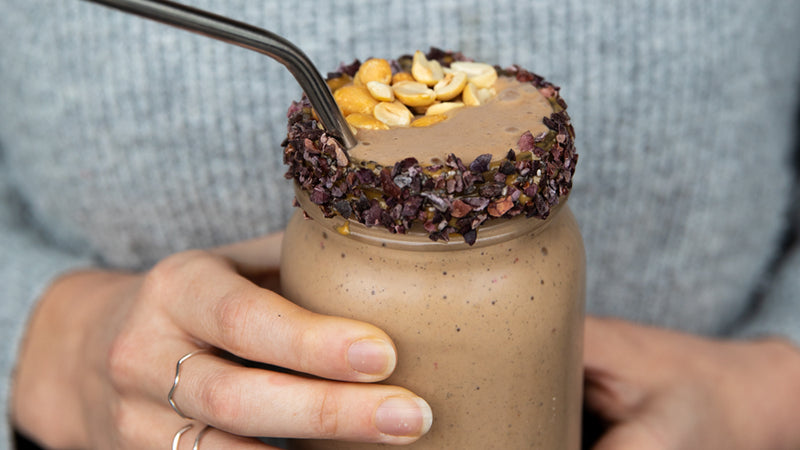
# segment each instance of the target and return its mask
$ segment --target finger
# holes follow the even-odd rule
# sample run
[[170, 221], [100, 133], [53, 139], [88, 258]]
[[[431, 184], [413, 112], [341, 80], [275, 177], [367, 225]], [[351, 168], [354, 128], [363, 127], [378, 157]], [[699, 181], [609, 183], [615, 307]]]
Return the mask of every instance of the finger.
[[334, 439], [352, 441], [406, 444], [414, 441], [429, 430], [432, 422], [432, 412], [426, 402], [406, 389], [384, 385], [347, 383], [301, 377], [294, 375], [244, 367], [215, 356], [205, 354], [196, 356], [187, 362], [174, 398], [184, 413], [204, 423], [237, 435]]
[[200, 450], [222, 449], [241, 450], [280, 450], [277, 448], [266, 444], [254, 438], [244, 437], [228, 433], [196, 422], [189, 431], [188, 429], [181, 438], [179, 444], [179, 450], [192, 450], [196, 448]]
[[605, 419], [612, 421], [619, 421], [630, 417], [645, 398], [646, 390], [644, 385], [648, 383], [645, 378], [636, 374], [641, 368], [640, 361], [641, 357], [636, 349], [637, 343], [626, 334], [625, 323], [617, 320], [587, 317], [585, 324], [584, 360], [585, 370], [584, 395], [587, 407]]
[[165, 305], [176, 325], [197, 339], [246, 359], [275, 365], [327, 378], [350, 381], [370, 382], [385, 379], [394, 369], [396, 362], [396, 351], [390, 338], [377, 327], [358, 321], [315, 314], [301, 308], [273, 292], [260, 288], [233, 271], [229, 262], [222, 258], [201, 253], [177, 262], [170, 261], [165, 267], [158, 267], [151, 271], [153, 295], [175, 299]]
[[588, 409], [604, 419], [613, 422], [625, 420], [634, 415], [638, 405], [644, 401], [645, 393], [638, 385], [622, 381], [611, 374], [587, 369], [585, 373], [584, 393], [585, 403]]
[[213, 249], [211, 252], [224, 257], [232, 261], [235, 265], [238, 272], [247, 277], [260, 274], [266, 271], [277, 269], [280, 264], [280, 257], [283, 232], [277, 232], [265, 236], [250, 240], [235, 243]]
[[641, 422], [628, 422], [610, 429], [593, 448], [593, 450], [666, 450], [671, 447], [667, 446], [663, 438], [656, 433]]
[[[173, 443], [177, 438], [178, 448], [182, 450], [192, 449], [197, 440], [199, 449], [269, 450], [274, 448], [256, 439], [235, 435], [211, 428], [207, 428], [200, 422], [183, 419], [167, 408], [161, 407], [154, 409], [152, 403], [138, 399], [127, 398], [118, 404], [112, 412], [110, 425], [100, 433], [94, 433], [94, 437], [107, 435], [106, 439], [92, 441], [90, 448], [148, 449], [171, 448]], [[185, 428], [179, 437], [178, 432]]]
[[592, 317], [588, 316], [585, 321], [584, 340], [584, 364], [586, 368], [603, 372], [613, 372], [617, 369], [628, 366], [632, 355], [641, 354], [641, 344], [630, 332], [628, 322], [616, 319]]

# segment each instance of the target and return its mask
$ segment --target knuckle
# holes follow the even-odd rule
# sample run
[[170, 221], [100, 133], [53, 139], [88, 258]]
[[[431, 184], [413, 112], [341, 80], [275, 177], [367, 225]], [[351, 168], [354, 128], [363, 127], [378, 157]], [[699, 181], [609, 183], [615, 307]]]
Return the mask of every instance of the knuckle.
[[137, 367], [139, 367], [138, 356], [141, 351], [141, 343], [134, 335], [124, 332], [118, 335], [112, 341], [108, 351], [106, 363], [106, 369], [111, 382], [115, 389], [119, 391], [124, 391], [136, 385], [135, 376]]
[[315, 414], [312, 415], [312, 426], [319, 436], [325, 438], [331, 438], [337, 436], [339, 429], [339, 402], [334, 387], [327, 386], [322, 388], [315, 406]]
[[223, 429], [230, 430], [234, 430], [236, 426], [242, 423], [243, 415], [241, 405], [242, 392], [239, 392], [240, 380], [236, 380], [234, 375], [224, 372], [218, 372], [209, 376], [205, 381], [199, 396], [202, 408], [214, 421], [215, 425]]
[[246, 337], [251, 328], [248, 323], [252, 320], [253, 303], [241, 288], [234, 288], [224, 293], [214, 307], [214, 316], [215, 326], [220, 343], [227, 351], [242, 356], [246, 353], [247, 341]]
[[142, 436], [137, 413], [126, 401], [119, 401], [111, 411], [111, 420], [114, 431], [117, 436], [115, 440], [120, 444], [120, 448], [134, 448], [138, 441]]
[[179, 291], [194, 285], [193, 281], [205, 277], [208, 271], [219, 267], [222, 259], [204, 250], [189, 250], [171, 255], [158, 262], [145, 276], [142, 288], [142, 292], [145, 297], [159, 299], [171, 298], [178, 295]]
[[307, 373], [313, 371], [314, 366], [318, 365], [320, 352], [318, 350], [325, 341], [318, 327], [312, 326], [305, 326], [297, 334], [293, 344], [293, 354], [297, 355], [298, 370]]

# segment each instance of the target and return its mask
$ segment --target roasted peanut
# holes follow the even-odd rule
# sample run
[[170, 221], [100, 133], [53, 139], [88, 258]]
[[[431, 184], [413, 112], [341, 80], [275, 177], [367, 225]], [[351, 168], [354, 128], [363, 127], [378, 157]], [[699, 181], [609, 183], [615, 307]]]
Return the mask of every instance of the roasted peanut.
[[345, 116], [355, 113], [371, 114], [373, 109], [379, 102], [371, 96], [368, 90], [364, 87], [352, 85], [348, 85], [340, 88], [334, 92], [333, 96]]
[[439, 62], [435, 60], [428, 60], [422, 51], [417, 50], [413, 57], [411, 72], [416, 81], [426, 84], [428, 86], [434, 86], [437, 82], [443, 78], [444, 74], [441, 66]]
[[462, 99], [464, 104], [468, 106], [477, 106], [481, 104], [478, 94], [478, 89], [474, 83], [469, 82], [463, 90], [462, 95]]
[[348, 124], [357, 129], [382, 130], [386, 130], [390, 128], [388, 126], [371, 115], [359, 113], [354, 113], [345, 117]]
[[443, 79], [436, 83], [433, 88], [438, 100], [447, 101], [457, 97], [463, 90], [467, 83], [467, 77], [465, 73], [461, 72], [453, 72], [445, 75]]
[[375, 118], [381, 122], [391, 127], [408, 127], [413, 117], [413, 115], [406, 106], [398, 102], [382, 102], [375, 106], [373, 113]]
[[456, 109], [461, 108], [465, 106], [463, 102], [442, 102], [429, 106], [425, 113], [427, 115], [439, 115], [447, 113], [449, 111]]
[[390, 102], [394, 101], [394, 93], [391, 87], [387, 84], [377, 81], [371, 81], [366, 84], [366, 86], [369, 92], [376, 100]]
[[362, 63], [356, 74], [356, 79], [361, 85], [366, 85], [371, 81], [377, 81], [386, 84], [390, 84], [392, 77], [392, 72], [390, 64], [387, 60], [378, 58], [373, 58]]
[[477, 91], [478, 97], [480, 101], [480, 104], [485, 104], [487, 101], [496, 96], [496, 90], [493, 86], [489, 88], [479, 88]]
[[433, 115], [428, 115], [418, 118], [411, 122], [410, 127], [426, 127], [446, 120], [447, 116], [440, 114]]
[[413, 81], [403, 81], [392, 86], [396, 98], [404, 104], [408, 106], [426, 106], [436, 102], [436, 97], [435, 92], [422, 83]]
[[327, 80], [326, 82], [331, 92], [334, 92], [340, 88], [350, 83], [352, 79], [348, 74], [342, 74], [341, 76]]
[[394, 74], [392, 78], [392, 84], [396, 84], [403, 81], [415, 81], [414, 77], [409, 73], [407, 72], [399, 72], [395, 74]]
[[493, 66], [484, 63], [459, 61], [451, 64], [450, 68], [455, 72], [462, 72], [466, 74], [468, 81], [474, 84], [479, 88], [488, 88], [493, 86], [497, 79], [497, 73]]

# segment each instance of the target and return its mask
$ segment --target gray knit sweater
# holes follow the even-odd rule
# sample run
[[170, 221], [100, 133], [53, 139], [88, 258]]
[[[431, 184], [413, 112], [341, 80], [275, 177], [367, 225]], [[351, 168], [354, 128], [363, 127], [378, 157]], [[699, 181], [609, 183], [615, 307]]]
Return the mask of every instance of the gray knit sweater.
[[[588, 311], [717, 336], [783, 335], [800, 343], [800, 253], [786, 244], [797, 222], [797, 119], [800, 77], [800, 2], [792, 0], [504, 1], [470, 0], [426, 1], [315, 1], [198, 0], [185, 2], [270, 29], [297, 43], [323, 71], [355, 58], [395, 56], [434, 45], [502, 65], [518, 63], [560, 85], [575, 126], [580, 157], [571, 204], [581, 225], [588, 249]], [[76, 0], [7, 0], [0, 16], [0, 390], [0, 410], [7, 412], [9, 382], [27, 319], [37, 299], [54, 276], [74, 268], [92, 265], [143, 270], [167, 254], [189, 248], [219, 245], [282, 229], [292, 209], [290, 183], [283, 178], [280, 143], [285, 132], [285, 110], [301, 92], [283, 67], [265, 56]], [[0, 447], [7, 441], [8, 425], [0, 425]]]

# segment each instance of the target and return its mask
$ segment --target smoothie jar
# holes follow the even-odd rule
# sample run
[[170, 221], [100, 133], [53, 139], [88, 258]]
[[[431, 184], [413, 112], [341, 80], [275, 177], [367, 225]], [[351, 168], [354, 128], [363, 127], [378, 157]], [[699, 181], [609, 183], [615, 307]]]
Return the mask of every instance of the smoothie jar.
[[[429, 433], [407, 447], [414, 449], [579, 449], [582, 391], [582, 337], [585, 288], [585, 257], [580, 231], [567, 203], [575, 161], [572, 128], [556, 87], [528, 71], [515, 67], [504, 70], [492, 69], [501, 79], [492, 81], [493, 92], [471, 108], [459, 106], [422, 127], [396, 126], [357, 129], [358, 146], [348, 151], [317, 126], [307, 101], [290, 108], [290, 126], [285, 158], [295, 183], [298, 208], [287, 227], [281, 261], [281, 287], [286, 298], [312, 311], [369, 322], [385, 330], [394, 341], [399, 355], [395, 372], [384, 382], [409, 388], [430, 403], [435, 418]], [[299, 449], [372, 449], [385, 445], [317, 440], [294, 440], [290, 446]], [[423, 57], [446, 68], [461, 67], [459, 54], [432, 51]], [[414, 71], [415, 58], [391, 62], [393, 75]], [[447, 125], [465, 130], [465, 123], [485, 137], [472, 148], [475, 138], [465, 131], [455, 138]], [[358, 80], [364, 63], [339, 76]], [[410, 108], [411, 121], [430, 116]], [[472, 78], [487, 65], [469, 64]], [[549, 107], [527, 113], [530, 102]]]

